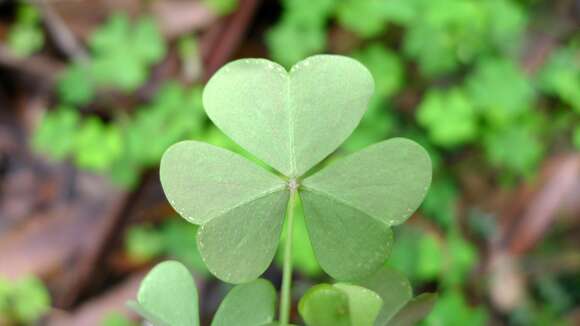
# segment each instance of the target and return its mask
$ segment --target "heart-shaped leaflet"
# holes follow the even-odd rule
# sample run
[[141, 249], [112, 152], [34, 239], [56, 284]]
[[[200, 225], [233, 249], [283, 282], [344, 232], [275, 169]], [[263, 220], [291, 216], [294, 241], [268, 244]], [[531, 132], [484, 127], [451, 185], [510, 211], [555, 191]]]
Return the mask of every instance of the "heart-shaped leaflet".
[[203, 97], [205, 110], [215, 124], [240, 145], [283, 174], [280, 178], [236, 154], [210, 145], [192, 141], [178, 143], [167, 150], [161, 162], [160, 175], [164, 190], [173, 207], [188, 220], [201, 225], [198, 236], [198, 245], [203, 258], [211, 272], [224, 281], [239, 283], [255, 279], [268, 267], [275, 253], [290, 192], [297, 189], [304, 203], [307, 226], [316, 256], [324, 270], [335, 278], [347, 280], [367, 276], [380, 267], [388, 255], [392, 240], [391, 225], [399, 224], [409, 217], [422, 201], [430, 182], [431, 168], [429, 157], [422, 147], [409, 140], [393, 139], [369, 147], [325, 168], [302, 181], [304, 174], [336, 149], [352, 132], [361, 119], [373, 90], [373, 80], [367, 69], [354, 59], [334, 55], [318, 55], [300, 62], [288, 72], [275, 63], [262, 59], [246, 59], [235, 61], [221, 68], [207, 84]]
[[288, 177], [299, 177], [335, 150], [352, 132], [361, 120], [374, 89], [373, 79], [369, 71], [359, 62], [347, 57], [332, 55], [318, 55], [306, 59], [293, 66], [289, 73], [280, 65], [264, 59], [243, 59], [227, 64], [214, 75], [204, 90], [203, 103], [208, 116], [223, 132], [244, 148]]

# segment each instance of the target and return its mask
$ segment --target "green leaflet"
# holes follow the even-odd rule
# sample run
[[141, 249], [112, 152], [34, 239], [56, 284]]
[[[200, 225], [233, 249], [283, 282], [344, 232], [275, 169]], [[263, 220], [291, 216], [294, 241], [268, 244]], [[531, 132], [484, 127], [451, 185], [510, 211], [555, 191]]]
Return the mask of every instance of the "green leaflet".
[[322, 268], [335, 279], [344, 280], [351, 280], [355, 278], [367, 276], [381, 266], [389, 255], [392, 242], [392, 233], [387, 225], [376, 220], [360, 211], [342, 203], [330, 197], [306, 190], [300, 194], [304, 204], [307, 228], [315, 254]]
[[233, 325], [242, 326], [253, 326], [271, 323], [274, 319], [276, 302], [276, 291], [269, 281], [263, 279], [259, 279], [250, 283], [242, 284], [235, 287], [229, 292], [220, 305], [218, 310], [215, 315], [211, 325], [214, 326], [229, 326]]
[[194, 141], [183, 141], [171, 146], [164, 154], [160, 164], [160, 177], [164, 192], [177, 212], [189, 221], [196, 224], [204, 224], [212, 219], [240, 206], [244, 203], [250, 203], [254, 200], [279, 191], [286, 191], [285, 183], [280, 179], [264, 170], [237, 154], [205, 143]]
[[283, 217], [288, 201], [288, 191], [279, 191], [239, 206], [201, 226], [198, 234], [197, 243], [203, 259], [211, 272], [220, 279], [233, 283], [241, 283], [251, 281], [264, 272], [270, 264], [275, 254], [283, 222]]
[[372, 291], [362, 287], [354, 285], [342, 283], [332, 285], [326, 284], [322, 284], [315, 286], [308, 290], [299, 303], [299, 311], [308, 326], [372, 326], [382, 304], [382, 300], [377, 294]]
[[144, 279], [141, 284], [137, 297], [137, 302], [130, 302], [127, 304], [143, 317], [147, 319], [157, 326], [195, 326], [199, 325], [198, 301], [198, 295], [195, 283], [190, 273], [185, 266], [175, 261], [166, 261], [155, 266]]
[[369, 216], [388, 225], [397, 225], [404, 222], [419, 206], [427, 192], [431, 178], [431, 164], [428, 154], [421, 146], [414, 142], [403, 138], [395, 138], [372, 145], [329, 166], [303, 181], [304, 190], [315, 192], [334, 201], [338, 202], [363, 212]]
[[160, 173], [162, 186], [173, 207], [190, 222], [199, 224], [198, 245], [202, 256], [210, 271], [225, 282], [240, 283], [251, 281], [265, 271], [273, 257], [279, 240], [284, 214], [292, 184], [296, 185], [304, 205], [306, 225], [316, 257], [325, 271], [334, 278], [349, 280], [370, 275], [382, 265], [390, 252], [392, 236], [389, 226], [402, 223], [416, 210], [425, 195], [431, 179], [431, 162], [425, 150], [415, 143], [404, 139], [394, 139], [371, 146], [323, 169], [302, 181], [301, 177], [338, 147], [351, 133], [361, 119], [374, 87], [372, 77], [366, 68], [353, 59], [334, 55], [318, 55], [300, 62], [288, 72], [278, 64], [262, 59], [242, 59], [223, 66], [207, 84], [203, 96], [206, 112], [218, 127], [240, 145], [283, 174], [280, 179], [234, 153], [209, 145], [192, 141], [179, 143], [169, 148], [161, 161]]
[[219, 70], [206, 85], [203, 98], [205, 110], [212, 121], [227, 135], [243, 147], [285, 175], [291, 177], [301, 176], [311, 168], [331, 153], [350, 135], [359, 122], [366, 109], [375, 84], [369, 71], [357, 61], [346, 57], [331, 55], [318, 55], [306, 59], [293, 66], [289, 73], [282, 66], [264, 59], [242, 59], [228, 64]]

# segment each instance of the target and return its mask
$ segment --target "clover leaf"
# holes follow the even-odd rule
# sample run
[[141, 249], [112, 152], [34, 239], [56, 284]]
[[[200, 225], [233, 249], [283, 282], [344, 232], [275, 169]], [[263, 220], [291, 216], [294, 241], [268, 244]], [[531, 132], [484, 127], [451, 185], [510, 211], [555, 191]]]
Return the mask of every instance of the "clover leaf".
[[425, 293], [413, 298], [409, 280], [402, 274], [385, 266], [374, 273], [369, 278], [353, 283], [321, 284], [310, 288], [299, 302], [299, 311], [308, 326], [333, 326], [337, 325], [352, 326], [411, 326], [424, 319], [433, 308], [437, 295], [430, 293]]
[[309, 176], [307, 172], [333, 152], [352, 132], [363, 116], [374, 88], [372, 76], [364, 66], [350, 58], [333, 55], [317, 55], [299, 62], [288, 72], [282, 66], [264, 59], [245, 59], [232, 62], [220, 69], [207, 84], [203, 96], [204, 107], [211, 120], [234, 141], [282, 174], [278, 176], [229, 151], [196, 141], [184, 141], [171, 146], [162, 157], [160, 172], [162, 186], [172, 206], [188, 221], [200, 225], [197, 241], [202, 256], [210, 271], [220, 279], [233, 283], [243, 283], [257, 278], [270, 264], [275, 254], [288, 204], [293, 205], [298, 193], [303, 203], [307, 228], [315, 254], [323, 269], [334, 278], [346, 280], [367, 276], [377, 270], [387, 258], [392, 240], [391, 226], [404, 222], [417, 208], [425, 196], [431, 177], [431, 164], [428, 154], [421, 146], [409, 140], [397, 138], [378, 143], [336, 162]]

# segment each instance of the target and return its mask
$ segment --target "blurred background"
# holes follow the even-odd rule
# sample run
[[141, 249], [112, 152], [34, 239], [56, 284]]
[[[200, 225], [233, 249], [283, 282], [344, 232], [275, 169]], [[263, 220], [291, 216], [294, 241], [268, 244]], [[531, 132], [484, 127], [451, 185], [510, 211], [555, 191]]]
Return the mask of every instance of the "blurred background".
[[[288, 67], [314, 53], [337, 53], [357, 58], [373, 72], [377, 87], [369, 109], [358, 129], [330, 159], [334, 159], [389, 137], [405, 136], [424, 144], [434, 161], [434, 180], [426, 201], [409, 221], [396, 229], [395, 245], [388, 263], [411, 278], [416, 293], [437, 290], [440, 299], [424, 325], [580, 325], [580, 1], [572, 0], [48, 0], [0, 1], [0, 325], [138, 325], [123, 303], [134, 296], [142, 276], [155, 262], [172, 257], [191, 266], [201, 292], [201, 310], [206, 325], [229, 286], [211, 277], [200, 260], [195, 243], [196, 227], [176, 216], [163, 195], [158, 178], [159, 157], [170, 144], [185, 139], [201, 140], [244, 153], [207, 120], [200, 101], [204, 82], [224, 63], [240, 57], [267, 57]], [[330, 281], [320, 270], [311, 250], [303, 219], [297, 218], [294, 299], [313, 284]], [[276, 261], [264, 275], [278, 285], [282, 274]]]

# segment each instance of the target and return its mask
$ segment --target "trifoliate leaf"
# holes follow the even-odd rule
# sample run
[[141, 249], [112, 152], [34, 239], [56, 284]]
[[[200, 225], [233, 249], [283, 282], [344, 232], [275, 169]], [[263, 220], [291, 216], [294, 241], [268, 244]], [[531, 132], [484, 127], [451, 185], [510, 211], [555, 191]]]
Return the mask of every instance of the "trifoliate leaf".
[[211, 324], [213, 326], [228, 326], [232, 325], [245, 326], [252, 326], [268, 324], [273, 321], [275, 313], [276, 303], [276, 291], [269, 281], [263, 279], [259, 279], [249, 283], [238, 285], [230, 291], [221, 303], [217, 311]]
[[370, 274], [382, 264], [388, 254], [392, 237], [389, 226], [402, 222], [412, 214], [426, 193], [431, 175], [431, 163], [425, 151], [418, 145], [408, 140], [396, 139], [375, 145], [311, 176], [301, 186], [301, 178], [310, 168], [330, 154], [352, 131], [364, 112], [373, 87], [372, 77], [364, 67], [352, 59], [338, 56], [315, 56], [299, 63], [288, 73], [279, 65], [263, 59], [239, 60], [225, 66], [210, 80], [204, 92], [204, 103], [209, 116], [227, 134], [248, 150], [284, 174], [284, 178], [278, 178], [230, 152], [199, 142], [183, 142], [173, 146], [163, 156], [160, 173], [162, 185], [173, 207], [191, 222], [201, 224], [197, 243], [211, 272], [223, 280], [235, 283], [250, 281], [264, 271], [271, 261], [276, 248], [290, 189], [299, 191], [305, 207], [308, 229], [316, 255], [324, 269], [335, 278], [350, 279]]
[[130, 302], [129, 305], [141, 315], [157, 326], [199, 326], [198, 298], [197, 289], [191, 274], [184, 265], [175, 261], [166, 261], [155, 266], [143, 280], [139, 289], [137, 298], [137, 302]]
[[185, 141], [171, 146], [164, 155], [161, 162], [160, 175], [163, 188], [172, 206], [185, 218], [193, 223], [202, 225], [198, 235], [198, 247], [210, 271], [223, 280], [235, 283], [250, 281], [258, 276], [267, 268], [273, 257], [277, 246], [289, 192], [285, 183], [280, 179], [236, 154], [211, 145], [193, 141]]
[[132, 25], [126, 14], [113, 14], [106, 23], [92, 34], [89, 43], [92, 53], [90, 72], [93, 79], [98, 85], [118, 87], [125, 91], [133, 91], [144, 82], [148, 74], [149, 66], [160, 60], [165, 53], [165, 45], [160, 32], [152, 18], [143, 17]]
[[372, 77], [366, 68], [356, 61], [346, 57], [327, 55], [321, 55], [308, 58], [292, 67], [289, 74], [282, 66], [264, 59], [243, 59], [228, 64], [219, 70], [208, 83], [203, 96], [204, 106], [210, 118], [222, 131], [243, 147], [287, 176], [292, 177], [300, 176], [335, 150], [352, 132], [364, 114], [374, 87]]

